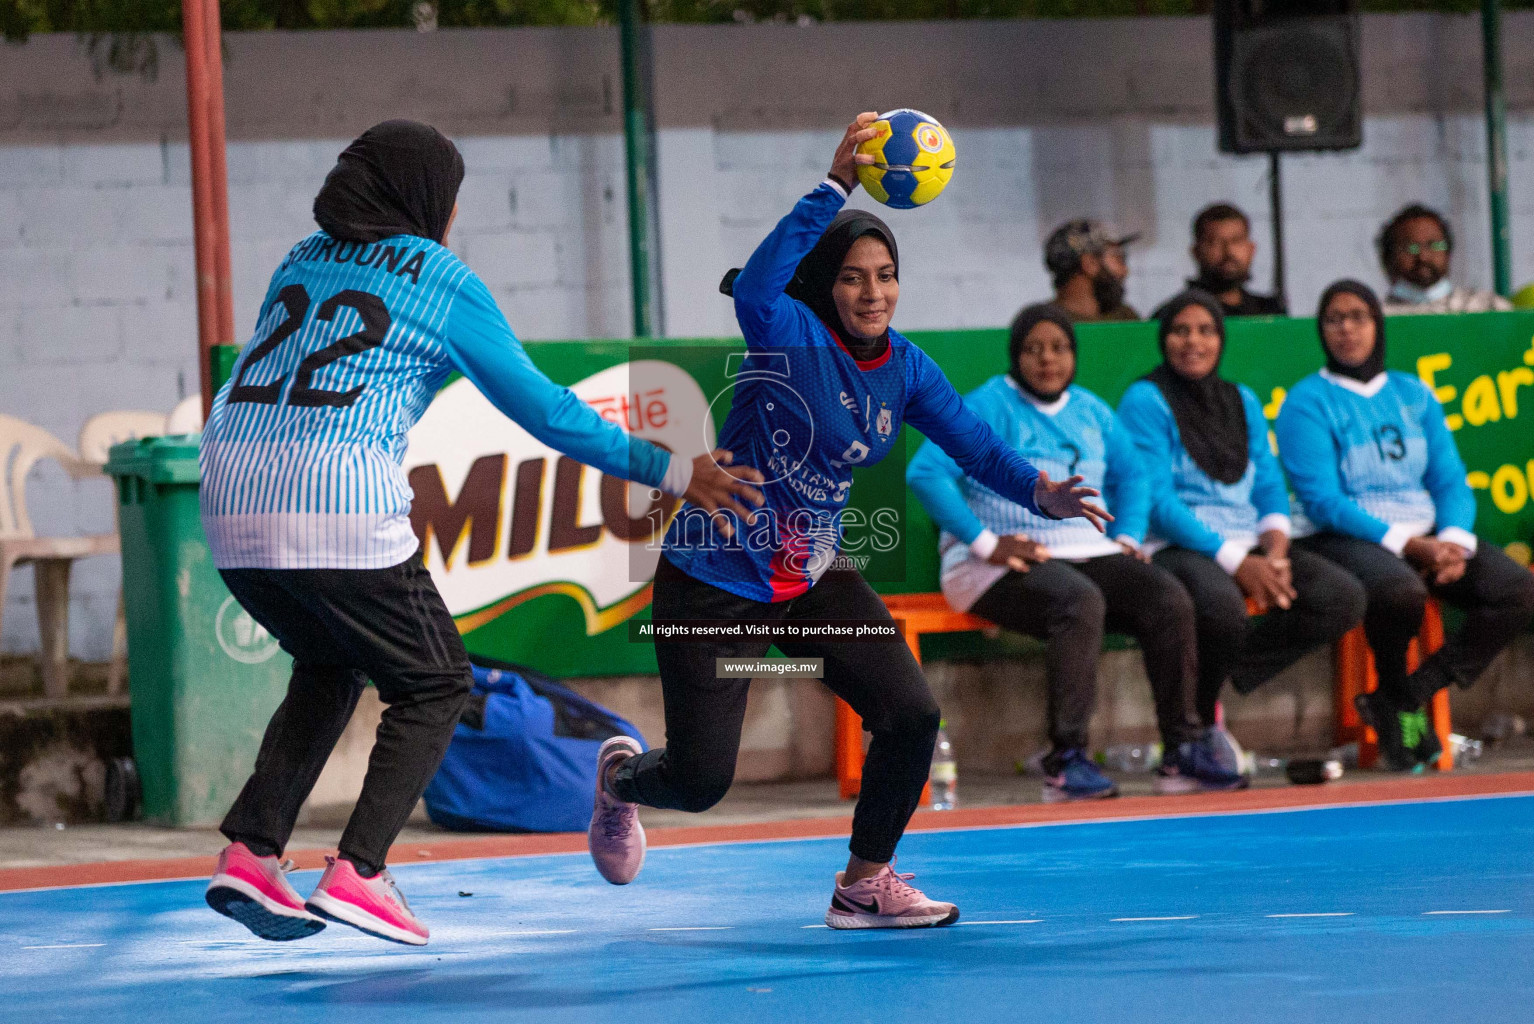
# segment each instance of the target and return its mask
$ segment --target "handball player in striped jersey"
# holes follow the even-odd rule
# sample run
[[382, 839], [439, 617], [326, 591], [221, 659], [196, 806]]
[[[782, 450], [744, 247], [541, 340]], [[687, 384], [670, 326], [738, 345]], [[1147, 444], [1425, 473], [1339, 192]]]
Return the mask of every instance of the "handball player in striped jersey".
[[[653, 619], [666, 620], [767, 620], [804, 625], [829, 619], [891, 622], [888, 611], [857, 570], [836, 564], [853, 468], [875, 464], [889, 453], [904, 422], [920, 430], [969, 474], [1004, 497], [1049, 518], [1086, 517], [1100, 529], [1108, 513], [1086, 500], [1099, 492], [1078, 486], [1081, 477], [1055, 482], [1039, 472], [965, 406], [934, 361], [889, 326], [900, 291], [896, 239], [882, 220], [866, 212], [842, 209], [857, 180], [858, 144], [874, 136], [875, 113], [864, 113], [849, 127], [836, 149], [829, 174], [782, 219], [736, 276], [725, 278], [747, 346], [719, 443], [764, 472], [766, 504], [727, 538], [712, 528], [713, 517], [684, 505], [669, 527], [654, 584]], [[825, 923], [834, 928], [924, 927], [950, 924], [959, 917], [955, 905], [929, 899], [893, 870], [895, 847], [920, 799], [929, 770], [940, 713], [919, 666], [902, 639], [869, 642], [809, 639], [776, 643], [788, 657], [824, 658], [824, 683], [857, 711], [871, 735], [845, 872], [838, 872]], [[619, 736], [603, 744], [589, 844], [597, 868], [608, 881], [623, 885], [638, 875], [646, 849], [636, 805], [702, 811], [721, 799], [733, 781], [749, 682], [716, 677], [716, 657], [759, 659], [770, 645], [766, 640], [706, 642], [656, 638], [665, 705], [668, 746], [641, 753], [636, 742]]]
[[[251, 776], [220, 827], [229, 841], [206, 893], [208, 904], [267, 940], [296, 939], [320, 930], [328, 917], [392, 941], [422, 946], [430, 937], [385, 870], [386, 855], [444, 755], [472, 682], [465, 646], [425, 567], [409, 519], [411, 493], [402, 469], [408, 434], [453, 370], [466, 375], [497, 407], [540, 441], [605, 473], [660, 488], [706, 510], [750, 515], [742, 501], [761, 503], [755, 470], [733, 467], [727, 451], [685, 460], [623, 432], [535, 368], [480, 279], [445, 246], [465, 168], [455, 145], [429, 125], [391, 120], [369, 129], [342, 152], [313, 205], [320, 230], [297, 244], [273, 274], [253, 336], [214, 402], [201, 446], [201, 512], [215, 564], [236, 600], [295, 660], [288, 694], [268, 726]], [[370, 678], [385, 706], [360, 797], [326, 871], [307, 902], [290, 885], [279, 862], [298, 813]]]

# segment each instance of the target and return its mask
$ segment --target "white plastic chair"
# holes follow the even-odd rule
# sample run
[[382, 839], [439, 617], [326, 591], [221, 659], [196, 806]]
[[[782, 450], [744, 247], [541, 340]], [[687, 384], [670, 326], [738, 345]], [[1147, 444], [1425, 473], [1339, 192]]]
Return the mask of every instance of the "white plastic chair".
[[27, 512], [25, 483], [30, 470], [41, 460], [54, 459], [74, 478], [94, 477], [99, 468], [79, 458], [68, 446], [41, 428], [0, 413], [0, 608], [4, 607], [10, 572], [16, 564], [33, 563], [41, 649], [40, 659], [45, 695], [62, 698], [68, 691], [68, 588], [71, 566], [76, 559], [119, 552], [118, 534], [69, 537], [37, 537]]
[[204, 427], [201, 394], [195, 394], [186, 397], [176, 405], [166, 419], [165, 435], [182, 435], [200, 431]]
[[167, 414], [145, 410], [121, 410], [101, 413], [89, 418], [82, 427], [78, 439], [79, 456], [83, 461], [99, 467], [107, 463], [110, 448], [116, 444], [145, 437], [164, 436], [167, 432]]
[[[81, 460], [100, 469], [108, 460], [110, 448], [114, 445], [144, 437], [163, 436], [169, 432], [167, 415], [147, 410], [119, 410], [101, 413], [89, 418], [82, 427], [78, 439], [78, 447]], [[127, 666], [127, 634], [123, 593], [120, 585], [114, 620], [111, 653], [108, 677], [108, 694], [120, 693]]]

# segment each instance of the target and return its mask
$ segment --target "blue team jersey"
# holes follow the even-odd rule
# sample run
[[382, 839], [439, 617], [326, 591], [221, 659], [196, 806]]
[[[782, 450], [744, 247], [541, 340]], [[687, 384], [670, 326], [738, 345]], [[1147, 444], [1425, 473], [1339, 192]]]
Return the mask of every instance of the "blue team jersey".
[[539, 439], [600, 470], [680, 493], [691, 467], [671, 467], [669, 454], [624, 432], [543, 375], [528, 358], [484, 284], [450, 250], [423, 237], [400, 235], [369, 244], [341, 242], [320, 231], [296, 245], [274, 273], [253, 335], [214, 401], [200, 449], [202, 519], [218, 568], [386, 568], [409, 558], [418, 545], [408, 518], [412, 494], [402, 469], [408, 434], [453, 369], [468, 376], [495, 405]]
[[1242, 476], [1230, 485], [1211, 478], [1197, 463], [1183, 445], [1175, 415], [1156, 383], [1142, 379], [1129, 386], [1119, 404], [1118, 415], [1140, 451], [1142, 469], [1149, 483], [1151, 503], [1149, 542], [1153, 550], [1170, 543], [1214, 558], [1227, 542], [1237, 549], [1254, 546], [1260, 533], [1270, 528], [1289, 530], [1289, 501], [1281, 469], [1269, 443], [1267, 423], [1259, 400], [1250, 388], [1237, 384], [1244, 406], [1248, 438], [1248, 463]]
[[[1059, 480], [1081, 474], [1084, 486], [1104, 492], [1103, 506], [1116, 516], [1110, 531], [1137, 544], [1144, 540], [1149, 507], [1148, 485], [1138, 468], [1135, 444], [1107, 402], [1074, 384], [1054, 403], [1043, 403], [1025, 394], [1009, 375], [997, 375], [965, 397], [964, 403], [1036, 466]], [[953, 461], [930, 442], [922, 446], [908, 468], [907, 481], [931, 517], [943, 530], [944, 567], [969, 553], [964, 549], [986, 530], [998, 535], [1024, 534], [1065, 558], [1118, 552], [1120, 548], [1085, 519], [1049, 520], [1018, 506], [964, 475]], [[965, 547], [955, 548], [947, 542], [956, 540]]]
[[903, 424], [909, 422], [950, 454], [956, 463], [1003, 496], [1034, 511], [1035, 469], [970, 411], [933, 361], [907, 339], [891, 329], [888, 348], [874, 359], [860, 360], [802, 303], [783, 294], [801, 259], [811, 250], [846, 200], [840, 188], [826, 181], [802, 199], [756, 250], [734, 283], [735, 308], [748, 347], [735, 370], [733, 403], [716, 443], [733, 453], [735, 461], [763, 471], [766, 502], [755, 526], [734, 519], [735, 536], [723, 539], [700, 510], [685, 504], [666, 532], [665, 557], [689, 575], [751, 600], [780, 602], [803, 593], [832, 565], [841, 543], [843, 520], [855, 468], [875, 465], [891, 451]]
[[1473, 530], [1476, 508], [1464, 467], [1438, 399], [1419, 378], [1397, 371], [1387, 371], [1366, 384], [1324, 370], [1299, 381], [1288, 394], [1275, 425], [1283, 466], [1310, 522], [1303, 525], [1381, 543], [1391, 526]]

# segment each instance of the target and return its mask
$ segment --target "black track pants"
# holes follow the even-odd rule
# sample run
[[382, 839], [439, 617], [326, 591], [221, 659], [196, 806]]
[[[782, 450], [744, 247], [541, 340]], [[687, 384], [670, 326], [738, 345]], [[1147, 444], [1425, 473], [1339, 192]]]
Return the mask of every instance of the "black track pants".
[[1204, 725], [1212, 725], [1221, 688], [1228, 679], [1239, 693], [1248, 694], [1317, 647], [1334, 641], [1356, 625], [1364, 613], [1364, 594], [1356, 579], [1334, 565], [1300, 547], [1290, 547], [1292, 581], [1299, 598], [1286, 610], [1274, 608], [1258, 618], [1249, 617], [1241, 587], [1212, 557], [1174, 546], [1158, 552], [1154, 561], [1177, 577], [1192, 598], [1197, 622], [1199, 673], [1197, 709]]
[[[825, 684], [859, 714], [872, 739], [863, 771], [862, 790], [854, 815], [850, 848], [855, 856], [876, 863], [888, 862], [916, 806], [928, 776], [940, 713], [918, 664], [902, 640], [885, 642], [840, 642], [819, 640], [778, 645], [787, 657], [824, 658]], [[751, 641], [710, 642], [656, 640], [656, 648], [665, 702], [666, 744], [626, 763], [615, 772], [613, 789], [621, 799], [650, 806], [698, 812], [710, 808], [726, 794], [733, 780], [750, 681], [716, 678], [716, 657], [757, 658], [765, 655], [770, 643]], [[830, 571], [804, 595], [778, 603], [752, 601], [688, 576], [662, 556], [655, 578], [653, 612], [655, 620], [891, 620], [885, 605], [857, 572]]]
[[981, 596], [970, 611], [1001, 626], [1046, 641], [1049, 734], [1055, 751], [1087, 747], [1089, 722], [1095, 705], [1097, 669], [1105, 628], [1133, 635], [1142, 651], [1164, 744], [1170, 750], [1194, 738], [1199, 728], [1193, 714], [1196, 663], [1193, 603], [1177, 580], [1165, 571], [1126, 555], [1109, 555], [1078, 562], [1055, 560], [1032, 566], [1027, 573], [1009, 572]]
[[352, 714], [366, 681], [371, 679], [385, 705], [360, 797], [339, 844], [340, 854], [370, 871], [384, 867], [389, 849], [442, 760], [473, 682], [463, 642], [418, 553], [399, 565], [380, 570], [224, 570], [221, 577], [244, 609], [276, 638], [295, 661], [288, 693], [267, 727], [253, 773], [220, 827], [227, 839], [245, 842], [258, 856], [282, 853], [301, 807]]
[[[1527, 628], [1534, 613], [1534, 576], [1493, 545], [1481, 542], [1459, 581], [1442, 587], [1426, 582], [1411, 565], [1376, 543], [1326, 532], [1297, 542], [1341, 567], [1360, 580], [1368, 596], [1364, 627], [1376, 661], [1380, 690], [1402, 709], [1414, 709], [1426, 703], [1438, 690], [1454, 682], [1465, 688], [1473, 684], [1502, 650]], [[1428, 596], [1432, 595], [1465, 612], [1463, 625], [1409, 677], [1406, 672], [1407, 646], [1419, 631]]]

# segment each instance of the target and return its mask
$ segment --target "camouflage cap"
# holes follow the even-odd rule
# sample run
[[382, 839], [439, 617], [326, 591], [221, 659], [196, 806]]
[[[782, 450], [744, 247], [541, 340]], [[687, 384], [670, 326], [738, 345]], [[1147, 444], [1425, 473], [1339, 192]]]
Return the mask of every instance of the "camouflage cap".
[[1054, 274], [1062, 274], [1074, 271], [1080, 265], [1080, 257], [1087, 253], [1099, 253], [1112, 246], [1122, 246], [1133, 242], [1141, 236], [1138, 232], [1119, 236], [1102, 222], [1089, 219], [1075, 219], [1067, 222], [1055, 230], [1047, 239], [1044, 249], [1044, 260], [1047, 268]]

